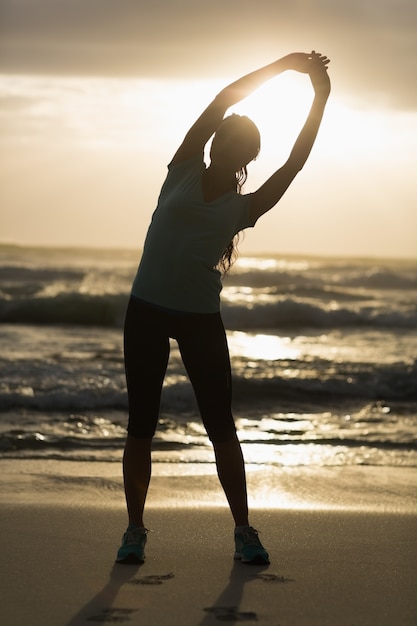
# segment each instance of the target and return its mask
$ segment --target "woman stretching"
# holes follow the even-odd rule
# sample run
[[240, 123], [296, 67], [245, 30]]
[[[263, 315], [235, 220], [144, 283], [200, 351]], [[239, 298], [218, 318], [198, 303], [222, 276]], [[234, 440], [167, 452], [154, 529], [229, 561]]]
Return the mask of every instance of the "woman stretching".
[[[313, 51], [311, 54], [293, 53], [243, 77], [222, 90], [192, 126], [171, 161], [147, 235], [140, 264], [134, 281], [125, 319], [124, 350], [129, 409], [128, 433], [123, 458], [124, 483], [129, 523], [116, 559], [120, 563], [143, 563], [147, 531], [142, 518], [151, 474], [151, 446], [158, 420], [161, 393], [169, 356], [170, 337], [177, 341], [183, 362], [193, 387], [204, 426], [213, 445], [218, 475], [228, 501], [235, 525], [235, 557], [245, 563], [269, 563], [269, 556], [249, 522], [244, 462], [231, 409], [231, 373], [227, 341], [220, 313], [221, 272], [227, 271], [234, 258], [233, 240], [239, 231], [255, 225], [259, 217], [275, 206], [306, 161], [316, 137], [330, 90], [330, 83], [327, 72], [328, 58]], [[309, 75], [314, 91], [314, 99], [307, 119], [286, 162], [254, 193], [243, 195], [240, 190], [247, 177], [246, 166], [259, 154], [260, 136], [255, 124], [245, 116], [234, 115], [224, 118], [227, 109], [241, 100], [262, 84], [285, 70], [295, 70]], [[214, 133], [208, 168], [203, 161], [204, 147]]]

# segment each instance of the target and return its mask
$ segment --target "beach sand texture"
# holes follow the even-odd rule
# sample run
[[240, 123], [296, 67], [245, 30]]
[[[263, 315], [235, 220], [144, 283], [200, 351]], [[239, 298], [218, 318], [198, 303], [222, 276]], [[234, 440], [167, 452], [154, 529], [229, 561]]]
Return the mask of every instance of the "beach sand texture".
[[[278, 508], [253, 508], [251, 521], [261, 532], [261, 538], [272, 555], [269, 567], [247, 566], [233, 560], [232, 522], [213, 477], [186, 476], [182, 482], [187, 485], [187, 497], [168, 500], [167, 493], [172, 487], [169, 477], [157, 476], [152, 486], [146, 524], [154, 531], [148, 535], [146, 562], [141, 567], [116, 565], [113, 559], [126, 523], [119, 468], [112, 464], [95, 464], [97, 476], [104, 474], [102, 482], [85, 477], [82, 463], [1, 461], [2, 485], [9, 485], [1, 497], [1, 623], [8, 626], [89, 626], [96, 623], [156, 626], [207, 626], [241, 622], [263, 626], [414, 626], [417, 622], [416, 582], [417, 542], [416, 510], [412, 506], [401, 510], [372, 506], [341, 506], [333, 502]], [[318, 494], [328, 489], [322, 474], [316, 477]], [[47, 481], [55, 467], [61, 480]], [[258, 479], [249, 474], [249, 488], [253, 490]], [[66, 482], [66, 465], [71, 476]], [[378, 498], [370, 493], [370, 503]], [[212, 498], [206, 494], [212, 485]]]

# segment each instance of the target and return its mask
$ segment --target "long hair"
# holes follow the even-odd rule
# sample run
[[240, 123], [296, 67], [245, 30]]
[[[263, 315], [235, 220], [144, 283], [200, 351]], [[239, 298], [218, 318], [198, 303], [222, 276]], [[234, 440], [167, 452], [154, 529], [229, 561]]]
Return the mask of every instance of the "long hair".
[[[242, 133], [248, 139], [248, 148], [250, 155], [249, 162], [257, 157], [260, 149], [260, 134], [258, 129], [254, 123], [246, 116], [242, 116], [233, 114], [222, 121], [224, 122], [231, 119], [240, 125]], [[240, 233], [237, 233], [227, 246], [221, 257], [217, 268], [225, 275], [237, 259], [238, 255], [238, 251], [237, 246], [240, 239]], [[243, 186], [247, 179], [247, 163], [236, 173], [236, 190], [241, 195]]]
[[[218, 265], [218, 267], [224, 276], [238, 258], [238, 244], [240, 240], [240, 233], [237, 233], [230, 242], [224, 251]], [[243, 166], [236, 174], [236, 181], [237, 193], [241, 194], [243, 186], [247, 179], [247, 167]]]

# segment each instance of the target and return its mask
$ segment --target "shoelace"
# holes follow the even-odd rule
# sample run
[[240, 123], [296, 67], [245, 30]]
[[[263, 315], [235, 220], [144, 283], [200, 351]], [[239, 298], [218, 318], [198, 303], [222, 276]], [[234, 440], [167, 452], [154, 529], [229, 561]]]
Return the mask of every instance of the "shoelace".
[[252, 528], [247, 528], [243, 533], [243, 539], [245, 544], [248, 545], [260, 546], [260, 541], [258, 535], [258, 531]]
[[124, 545], [130, 545], [139, 543], [141, 539], [147, 535], [148, 531], [147, 529], [143, 530], [144, 529], [134, 529], [126, 532], [124, 541]]

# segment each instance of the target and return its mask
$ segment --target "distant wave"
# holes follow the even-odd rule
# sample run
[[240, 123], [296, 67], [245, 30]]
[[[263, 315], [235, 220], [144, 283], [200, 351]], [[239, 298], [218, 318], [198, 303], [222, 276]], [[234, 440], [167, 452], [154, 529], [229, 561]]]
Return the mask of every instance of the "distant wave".
[[357, 286], [378, 289], [398, 290], [417, 289], [417, 274], [404, 274], [382, 269], [376, 269], [376, 270], [365, 272], [344, 281], [344, 284], [351, 286]]
[[284, 298], [276, 302], [256, 305], [251, 308], [243, 305], [228, 305], [223, 308], [223, 317], [227, 328], [247, 330], [252, 329], [308, 328], [339, 328], [363, 326], [369, 327], [404, 328], [417, 328], [417, 311], [400, 311], [395, 309], [391, 311], [381, 311], [368, 307], [355, 310], [343, 307], [333, 308], [292, 298]]
[[402, 269], [395, 270], [382, 267], [364, 268], [347, 264], [343, 266], [339, 265], [335, 266], [323, 264], [323, 266], [303, 272], [252, 270], [244, 271], [232, 271], [226, 278], [226, 285], [250, 285], [258, 288], [267, 287], [286, 288], [296, 286], [303, 288], [310, 287], [319, 289], [329, 285], [336, 289], [341, 286], [367, 289], [390, 290], [408, 290], [417, 289], [417, 277], [416, 264]]
[[75, 293], [61, 293], [52, 297], [40, 297], [8, 299], [0, 299], [0, 323], [49, 324], [90, 325], [109, 327], [122, 327], [128, 296], [124, 295], [94, 295]]
[[[342, 328], [363, 326], [367, 327], [417, 329], [417, 310], [400, 310], [394, 301], [392, 310], [375, 309], [370, 306], [353, 308], [343, 307], [334, 308], [326, 305], [308, 302], [298, 298], [286, 297], [273, 302], [254, 304], [250, 306], [224, 303], [222, 309], [225, 324], [230, 330], [316, 328]], [[47, 324], [61, 324], [112, 327], [122, 327], [128, 299], [128, 294], [110, 295], [95, 295], [76, 293], [61, 293], [50, 297], [23, 297], [11, 299], [0, 298], [0, 323]]]
[[[300, 328], [333, 329], [350, 327], [417, 329], [417, 260], [399, 261], [336, 259], [310, 259], [298, 264], [278, 258], [251, 259], [243, 257], [225, 278], [222, 309], [226, 326], [231, 330], [248, 329], [295, 329]], [[0, 268], [0, 323], [91, 325], [117, 328], [122, 326], [130, 288], [135, 273], [137, 256], [131, 252], [112, 251], [19, 249], [0, 245], [3, 256]]]
[[[303, 364], [296, 361], [277, 361], [262, 375], [248, 376], [244, 368], [240, 372], [234, 371], [233, 385], [235, 402], [239, 405], [245, 407], [269, 405], [275, 403], [279, 406], [282, 401], [286, 400], [295, 404], [304, 403], [311, 405], [317, 402], [323, 406], [334, 406], [334, 403], [342, 401], [417, 401], [417, 360], [413, 364], [399, 363], [377, 365], [373, 364], [344, 363], [339, 365], [318, 359], [309, 362], [310, 369], [321, 373], [313, 377], [306, 376], [288, 377], [286, 370], [290, 367], [301, 371]], [[11, 388], [8, 384], [0, 388], [0, 411], [5, 412], [20, 409], [51, 413], [114, 410], [127, 411], [127, 396], [124, 388], [110, 387], [92, 388], [89, 380], [80, 379], [79, 383], [73, 386], [62, 384], [58, 387], [47, 387], [34, 391], [23, 386]], [[162, 399], [162, 411], [179, 415], [198, 412], [193, 391], [188, 381], [179, 378], [164, 388]]]
[[[285, 398], [308, 402], [318, 401], [322, 403], [331, 405], [338, 400], [362, 400], [379, 401], [401, 400], [412, 401], [417, 400], [417, 361], [409, 365], [402, 363], [384, 364], [352, 364], [344, 363], [338, 368], [334, 364], [320, 365], [313, 361], [310, 369], [321, 371], [320, 375], [316, 377], [301, 377], [289, 378], [283, 375], [281, 371], [288, 365], [285, 361], [280, 365], [276, 366], [276, 376], [235, 378], [234, 383], [235, 395], [248, 403], [257, 403], [260, 398], [280, 401]], [[293, 362], [292, 366], [297, 369], [297, 362]]]

